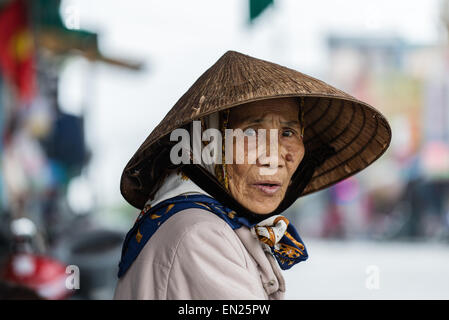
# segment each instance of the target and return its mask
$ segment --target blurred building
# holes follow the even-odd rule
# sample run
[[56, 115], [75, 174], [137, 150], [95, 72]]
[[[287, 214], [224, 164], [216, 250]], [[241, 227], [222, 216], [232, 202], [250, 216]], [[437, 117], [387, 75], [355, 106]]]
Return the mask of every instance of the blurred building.
[[[327, 77], [329, 82], [379, 109], [389, 120], [392, 127], [393, 136], [390, 148], [380, 161], [363, 172], [338, 184], [315, 199], [306, 197], [298, 208], [301, 213], [298, 223], [305, 230], [316, 230], [311, 234], [318, 236], [344, 238], [368, 238], [385, 239], [411, 237], [449, 239], [448, 219], [449, 209], [447, 179], [449, 175], [449, 119], [448, 83], [449, 73], [447, 56], [440, 46], [411, 44], [398, 37], [354, 37], [330, 33], [327, 38], [329, 65]], [[309, 209], [309, 202], [324, 201], [321, 214]], [[307, 211], [313, 211], [316, 218], [308, 217]], [[322, 226], [317, 231], [316, 224]]]

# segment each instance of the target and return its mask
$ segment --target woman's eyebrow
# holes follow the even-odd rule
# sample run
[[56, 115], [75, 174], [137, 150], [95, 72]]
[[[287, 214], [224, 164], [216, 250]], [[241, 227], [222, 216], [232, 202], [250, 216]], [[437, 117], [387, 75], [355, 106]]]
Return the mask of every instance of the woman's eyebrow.
[[300, 126], [300, 122], [297, 120], [293, 120], [291, 121], [281, 121], [281, 124], [289, 126]]
[[[268, 121], [261, 118], [255, 118], [247, 117], [243, 117], [242, 122], [243, 123], [250, 124], [254, 124], [263, 123], [261, 122]], [[293, 120], [289, 121], [281, 121], [280, 123], [283, 125], [292, 126], [296, 126], [294, 125], [300, 126], [300, 124], [299, 120]]]

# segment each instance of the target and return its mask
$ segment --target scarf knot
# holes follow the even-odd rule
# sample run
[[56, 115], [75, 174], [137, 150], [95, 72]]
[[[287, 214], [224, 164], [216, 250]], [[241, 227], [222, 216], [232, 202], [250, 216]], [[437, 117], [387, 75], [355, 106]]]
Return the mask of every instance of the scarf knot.
[[282, 270], [288, 269], [296, 263], [306, 260], [308, 256], [306, 249], [296, 230], [289, 222], [287, 218], [279, 215], [275, 215], [259, 223], [254, 227], [256, 234], [261, 242], [269, 246], [273, 254], [276, 258]]

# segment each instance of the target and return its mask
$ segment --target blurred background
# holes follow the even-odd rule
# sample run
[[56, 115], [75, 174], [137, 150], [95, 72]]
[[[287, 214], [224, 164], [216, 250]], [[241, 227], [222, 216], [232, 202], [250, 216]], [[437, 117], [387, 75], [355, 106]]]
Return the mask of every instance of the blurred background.
[[120, 176], [125, 165], [146, 137], [193, 82], [227, 50], [234, 50], [289, 67], [325, 81], [376, 107], [386, 116], [392, 127], [393, 137], [389, 151], [366, 170], [324, 191], [299, 199], [285, 214], [299, 230], [310, 254], [310, 259], [285, 273], [288, 299], [449, 299], [449, 0], [431, 0], [360, 1], [354, 0], [193, 0], [189, 1], [47, 0], [0, 0], [0, 254], [0, 298], [109, 299], [113, 297], [122, 242], [139, 212], [123, 199], [119, 190]]

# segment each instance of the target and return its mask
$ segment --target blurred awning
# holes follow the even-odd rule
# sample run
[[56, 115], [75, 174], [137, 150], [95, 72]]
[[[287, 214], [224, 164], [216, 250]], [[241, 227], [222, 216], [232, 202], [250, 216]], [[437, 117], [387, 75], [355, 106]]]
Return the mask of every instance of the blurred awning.
[[64, 24], [60, 14], [60, 0], [27, 0], [30, 6], [33, 25], [33, 29], [36, 40], [36, 44], [38, 48], [43, 48], [55, 55], [81, 55], [90, 60], [103, 62], [112, 65], [126, 68], [134, 70], [139, 70], [144, 66], [141, 62], [119, 59], [107, 56], [100, 51], [98, 45], [98, 38], [97, 34], [86, 30], [69, 29]]
[[36, 40], [37, 46], [45, 49], [56, 55], [81, 55], [90, 60], [102, 62], [112, 65], [126, 68], [134, 70], [138, 70], [142, 69], [142, 63], [134, 61], [127, 61], [106, 56], [102, 54], [98, 48], [97, 34], [80, 30], [71, 30], [67, 29], [63, 30], [54, 28], [44, 28], [36, 34]]

